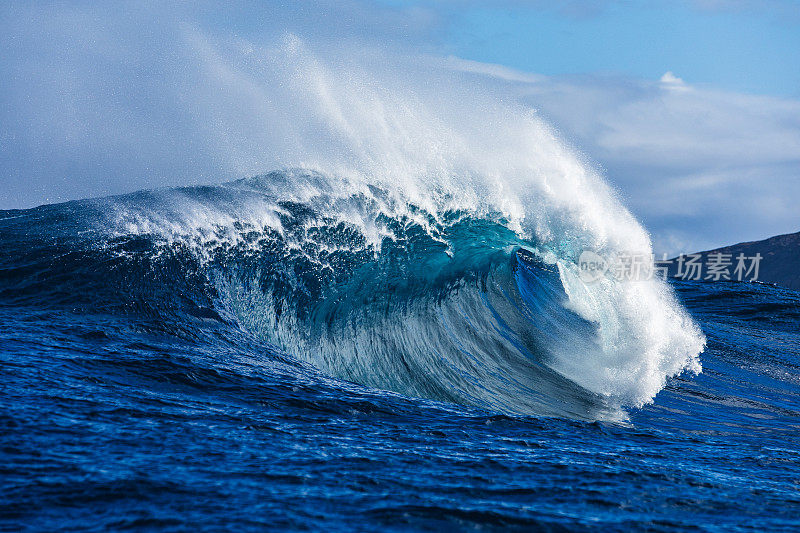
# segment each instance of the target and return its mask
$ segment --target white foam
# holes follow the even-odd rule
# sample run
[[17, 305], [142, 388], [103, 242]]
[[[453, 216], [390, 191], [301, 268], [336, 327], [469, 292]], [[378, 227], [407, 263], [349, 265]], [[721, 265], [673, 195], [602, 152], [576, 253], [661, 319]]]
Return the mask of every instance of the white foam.
[[[574, 263], [583, 249], [607, 255], [619, 252], [648, 255], [652, 252], [649, 236], [595, 170], [530, 109], [482, 85], [480, 81], [452, 69], [452, 62], [429, 57], [402, 58], [367, 52], [342, 60], [341, 53], [314, 52], [298, 37], [290, 35], [274, 45], [260, 48], [250, 43], [213, 43], [193, 32], [187, 37], [205, 66], [210, 89], [219, 89], [247, 115], [247, 128], [238, 128], [214, 111], [224, 135], [224, 153], [246, 172], [264, 172], [264, 161], [318, 171], [329, 179], [328, 195], [370, 194], [367, 185], [375, 185], [389, 192], [391, 201], [384, 206], [397, 214], [409, 202], [437, 215], [456, 208], [479, 213], [501, 213], [521, 236], [534, 238], [560, 269], [572, 310], [599, 324], [600, 353], [560, 353], [552, 368], [588, 389], [628, 405], [640, 405], [652, 399], [668, 377], [685, 370], [700, 371], [698, 356], [704, 345], [704, 337], [662, 281], [582, 283]], [[232, 224], [230, 217], [192, 207], [183, 224], [200, 227]], [[262, 206], [247, 214], [258, 224], [279, 227], [269, 208]], [[307, 200], [318, 192], [307, 183], [284, 192], [291, 199]], [[382, 236], [357, 216], [345, 215], [349, 222], [359, 225], [378, 242]]]

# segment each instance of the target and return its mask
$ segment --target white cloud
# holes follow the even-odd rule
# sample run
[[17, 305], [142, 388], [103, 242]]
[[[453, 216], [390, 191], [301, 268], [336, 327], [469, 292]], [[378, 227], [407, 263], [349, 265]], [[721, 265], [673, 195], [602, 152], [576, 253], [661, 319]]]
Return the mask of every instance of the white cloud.
[[682, 78], [675, 76], [670, 70], [660, 77], [661, 86], [666, 89], [677, 91], [682, 91], [689, 90], [689, 88]]
[[456, 71], [487, 76], [511, 82], [532, 83], [544, 82], [547, 78], [543, 76], [535, 74], [523, 72], [506, 66], [463, 59], [454, 56], [450, 56], [445, 60], [449, 67]]

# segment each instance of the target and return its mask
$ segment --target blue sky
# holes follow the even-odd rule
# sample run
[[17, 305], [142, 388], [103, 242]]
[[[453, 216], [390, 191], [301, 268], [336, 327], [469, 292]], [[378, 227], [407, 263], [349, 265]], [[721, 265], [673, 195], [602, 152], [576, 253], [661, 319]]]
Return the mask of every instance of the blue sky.
[[[283, 138], [254, 119], [270, 92], [242, 74], [242, 57], [225, 58], [224, 49], [266, 45], [290, 31], [335, 63], [375, 49], [385, 57], [436, 57], [458, 70], [479, 78], [501, 98], [513, 99], [537, 111], [616, 187], [624, 201], [651, 232], [658, 251], [685, 252], [800, 230], [800, 42], [800, 2], [793, 0], [552, 1], [528, 0], [418, 2], [403, 0], [318, 0], [311, 2], [232, 1], [221, 7], [217, 2], [75, 2], [6, 2], [0, 5], [0, 153], [0, 209], [127, 192], [141, 188], [219, 182], [271, 169], [282, 161]], [[292, 122], [287, 112], [272, 118]], [[424, 75], [416, 83], [424, 90]]]
[[594, 2], [587, 6], [575, 5], [561, 9], [528, 7], [522, 2], [500, 7], [478, 5], [449, 12], [445, 41], [454, 54], [479, 61], [502, 64], [522, 70], [550, 75], [597, 73], [617, 74], [654, 79], [671, 70], [690, 83], [700, 83], [740, 92], [800, 97], [800, 2], [792, 10], [790, 3], [771, 5], [767, 1], [746, 5], [702, 4], [674, 1], [669, 2]]

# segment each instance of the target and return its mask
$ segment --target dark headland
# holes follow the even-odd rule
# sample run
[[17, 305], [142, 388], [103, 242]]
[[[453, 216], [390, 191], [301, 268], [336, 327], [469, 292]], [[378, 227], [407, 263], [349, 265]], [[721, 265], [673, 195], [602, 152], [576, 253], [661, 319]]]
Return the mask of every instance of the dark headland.
[[[692, 254], [701, 256], [699, 262], [706, 267], [703, 273], [702, 279], [706, 279], [708, 275], [708, 264], [718, 258], [718, 254], [723, 254], [724, 258], [732, 262], [730, 269], [732, 279], [736, 279], [734, 272], [740, 254], [749, 259], [760, 255], [757, 281], [768, 283], [800, 291], [800, 232], [789, 234], [779, 235], [760, 241], [746, 242]], [[670, 277], [680, 277], [678, 258], [670, 260], [669, 273]]]

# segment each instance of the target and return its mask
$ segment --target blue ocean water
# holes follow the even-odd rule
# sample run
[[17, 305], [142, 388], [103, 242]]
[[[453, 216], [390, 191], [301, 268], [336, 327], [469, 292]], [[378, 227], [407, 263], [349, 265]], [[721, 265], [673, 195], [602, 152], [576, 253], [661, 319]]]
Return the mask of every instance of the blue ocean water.
[[[758, 284], [671, 281], [671, 288], [707, 338], [701, 372], [670, 376], [652, 403], [637, 404], [592, 390], [593, 376], [579, 383], [562, 372], [564, 354], [591, 353], [604, 322], [588, 320], [569, 306], [558, 266], [541, 258], [540, 243], [519, 237], [501, 216], [454, 211], [434, 214], [410, 205], [396, 217], [380, 207], [382, 190], [320, 205], [279, 198], [280, 173], [263, 178], [220, 186], [169, 190], [0, 212], [0, 485], [0, 528], [7, 530], [261, 530], [265, 529], [376, 530], [752, 530], [794, 530], [800, 526], [800, 300], [797, 292]], [[366, 225], [329, 214], [355, 212]], [[273, 206], [269, 212], [253, 208], [261, 201]]]

